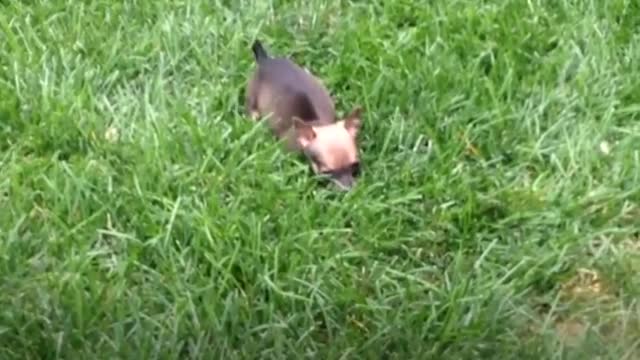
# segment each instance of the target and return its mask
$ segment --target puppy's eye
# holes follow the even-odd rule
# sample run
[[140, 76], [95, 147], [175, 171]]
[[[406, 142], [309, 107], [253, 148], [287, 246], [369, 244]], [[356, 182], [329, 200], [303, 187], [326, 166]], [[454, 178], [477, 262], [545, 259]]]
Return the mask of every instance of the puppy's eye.
[[356, 162], [351, 165], [351, 172], [353, 176], [359, 176], [360, 174], [360, 163], [358, 162]]
[[314, 163], [317, 168], [320, 172], [326, 171], [326, 167], [322, 161], [320, 161], [314, 160]]
[[322, 162], [320, 158], [314, 153], [308, 153], [307, 156], [310, 161], [311, 162], [312, 162], [317, 169], [320, 169], [324, 167]]
[[315, 161], [314, 159], [313, 163], [316, 169], [319, 173], [325, 173], [329, 171], [322, 161]]

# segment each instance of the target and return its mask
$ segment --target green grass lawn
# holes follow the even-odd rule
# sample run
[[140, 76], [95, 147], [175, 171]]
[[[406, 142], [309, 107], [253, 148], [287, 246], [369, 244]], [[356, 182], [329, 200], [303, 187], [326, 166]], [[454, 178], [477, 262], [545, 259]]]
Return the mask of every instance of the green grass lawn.
[[[330, 0], [216, 1], [197, 0], [113, 1], [5, 1], [0, 2], [0, 359], [224, 359], [231, 358], [406, 359], [639, 359], [640, 349], [640, 3], [631, 0], [561, 1]], [[288, 155], [263, 126], [250, 122], [243, 113], [244, 86], [254, 67], [250, 44], [259, 37], [271, 53], [289, 56], [321, 77], [335, 96], [340, 115], [361, 104], [366, 110], [361, 138], [363, 175], [353, 192], [339, 194], [318, 184], [300, 157]]]

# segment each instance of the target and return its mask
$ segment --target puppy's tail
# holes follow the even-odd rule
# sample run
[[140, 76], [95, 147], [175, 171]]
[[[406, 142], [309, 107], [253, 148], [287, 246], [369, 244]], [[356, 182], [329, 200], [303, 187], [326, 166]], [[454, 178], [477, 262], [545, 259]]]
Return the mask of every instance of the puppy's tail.
[[252, 46], [252, 51], [253, 51], [256, 62], [258, 63], [262, 62], [262, 61], [270, 58], [268, 54], [259, 40], [255, 40]]

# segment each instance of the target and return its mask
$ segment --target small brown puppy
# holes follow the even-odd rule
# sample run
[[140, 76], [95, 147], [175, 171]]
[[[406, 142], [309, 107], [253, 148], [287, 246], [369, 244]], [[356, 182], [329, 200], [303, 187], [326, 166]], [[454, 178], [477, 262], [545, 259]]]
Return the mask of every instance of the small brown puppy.
[[246, 110], [254, 120], [264, 117], [268, 119], [269, 126], [277, 137], [284, 140], [290, 150], [303, 152], [310, 162], [313, 170], [317, 174], [327, 175], [341, 190], [348, 190], [354, 185], [359, 171], [359, 157], [357, 143], [357, 137], [361, 124], [361, 108], [357, 107], [345, 118], [337, 121], [333, 101], [324, 85], [307, 70], [303, 69], [287, 58], [278, 58], [269, 56], [259, 41], [255, 41], [252, 48], [257, 66], [255, 73], [249, 82], [246, 91]]

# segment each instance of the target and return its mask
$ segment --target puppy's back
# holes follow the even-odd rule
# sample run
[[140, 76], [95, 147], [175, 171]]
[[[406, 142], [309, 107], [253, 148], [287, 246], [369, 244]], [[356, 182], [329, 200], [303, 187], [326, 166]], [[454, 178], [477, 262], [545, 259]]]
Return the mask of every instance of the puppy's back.
[[[259, 41], [255, 41], [252, 47], [258, 68], [252, 82], [250, 92], [253, 99], [248, 99], [250, 109], [265, 114], [271, 112], [282, 121], [287, 122], [289, 127], [291, 117], [296, 116], [307, 121], [317, 121], [321, 123], [329, 123], [335, 121], [335, 109], [333, 101], [324, 85], [317, 79], [292, 61], [286, 58], [280, 58], [270, 57], [266, 52]], [[284, 125], [278, 127], [288, 127]]]

